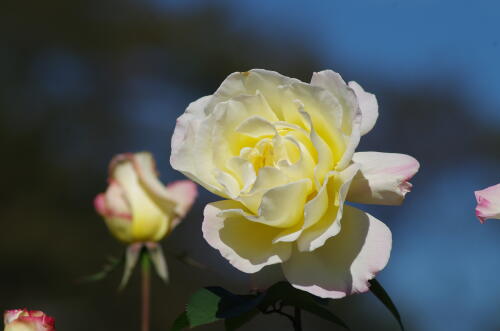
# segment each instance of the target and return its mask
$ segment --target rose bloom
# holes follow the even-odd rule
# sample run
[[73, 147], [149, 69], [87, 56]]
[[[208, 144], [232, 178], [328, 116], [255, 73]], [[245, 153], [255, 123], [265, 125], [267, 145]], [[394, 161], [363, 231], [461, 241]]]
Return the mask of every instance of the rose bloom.
[[477, 201], [476, 215], [482, 224], [487, 219], [500, 219], [500, 184], [498, 184], [475, 192], [475, 196]]
[[269, 265], [280, 263], [285, 276], [293, 286], [321, 297], [338, 298], [354, 293], [367, 291], [370, 279], [388, 263], [392, 243], [390, 230], [376, 218], [343, 202], [399, 205], [412, 186], [408, 181], [418, 170], [420, 164], [409, 155], [374, 152], [355, 152], [361, 136], [372, 130], [378, 116], [378, 105], [374, 95], [366, 92], [355, 82], [345, 83], [339, 74], [329, 70], [314, 74], [310, 84], [270, 71], [257, 69], [230, 75], [213, 95], [204, 97], [190, 104], [185, 112], [178, 120], [172, 140], [171, 165], [210, 191], [226, 199], [206, 205], [202, 229], [204, 238], [234, 266], [243, 272], [254, 273]]
[[5, 327], [4, 331], [55, 331], [55, 322], [54, 318], [46, 315], [41, 311], [29, 311], [25, 309], [17, 309], [15, 310], [9, 310], [4, 313], [4, 321]]
[[165, 186], [159, 181], [153, 157], [149, 152], [134, 153], [128, 153], [115, 156], [110, 163], [110, 170], [109, 185], [105, 193], [99, 194], [94, 201], [95, 209], [104, 219], [110, 231], [116, 238], [125, 243], [148, 242], [157, 242], [170, 233], [179, 223], [191, 207], [197, 195], [197, 189], [195, 184], [188, 180], [177, 181]]

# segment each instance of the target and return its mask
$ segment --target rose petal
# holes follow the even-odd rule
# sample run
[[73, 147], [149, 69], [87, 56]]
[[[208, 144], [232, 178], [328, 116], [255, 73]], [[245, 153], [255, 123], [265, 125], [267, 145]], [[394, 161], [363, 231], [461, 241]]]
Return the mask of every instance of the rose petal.
[[189, 180], [179, 180], [168, 184], [166, 188], [168, 192], [170, 197], [176, 202], [175, 210], [176, 218], [172, 222], [171, 229], [175, 228], [181, 220], [185, 217], [187, 213], [191, 208], [198, 194], [197, 188], [196, 184]]
[[258, 271], [265, 266], [286, 261], [290, 255], [291, 249], [291, 244], [287, 243], [281, 243], [273, 244], [273, 239], [280, 230], [263, 224], [250, 221], [244, 217], [243, 205], [235, 201], [225, 200], [208, 204], [205, 208], [202, 229], [204, 238], [213, 247], [219, 250], [222, 255], [235, 267], [241, 271], [248, 273], [253, 273]]
[[364, 135], [371, 131], [375, 124], [377, 120], [378, 116], [378, 104], [375, 95], [364, 91], [364, 90], [359, 84], [354, 81], [349, 81], [349, 87], [353, 89], [355, 93], [358, 100], [359, 107], [361, 111], [362, 115], [361, 126], [361, 135]]
[[288, 183], [288, 179], [286, 175], [277, 168], [267, 167], [262, 167], [259, 171], [257, 178], [250, 192], [246, 193], [240, 195], [237, 200], [244, 204], [249, 210], [255, 214], [258, 214], [258, 209], [262, 200], [263, 195], [271, 188], [280, 186]]
[[[358, 171], [359, 165], [353, 164], [341, 172], [333, 172], [329, 173], [328, 177], [325, 181], [325, 188], [322, 194], [327, 194], [328, 203], [328, 208], [320, 215], [316, 214], [314, 220], [310, 219], [306, 219], [307, 223], [303, 232], [297, 242], [297, 246], [300, 251], [311, 251], [323, 246], [327, 239], [338, 234], [341, 230], [341, 224], [340, 220], [343, 213], [344, 202], [353, 178]], [[311, 205], [306, 205], [306, 211], [310, 210]]]
[[233, 73], [226, 78], [214, 94], [213, 99], [208, 106], [209, 111], [219, 103], [238, 96], [251, 96], [261, 94], [268, 104], [272, 113], [267, 112], [267, 116], [262, 116], [270, 121], [282, 120], [283, 116], [281, 108], [282, 98], [276, 86], [290, 85], [293, 82], [298, 82], [298, 80], [284, 76], [276, 72], [262, 69], [254, 69], [247, 72], [239, 72]]
[[196, 155], [193, 154], [193, 147], [196, 141], [196, 136], [202, 121], [206, 118], [204, 111], [212, 96], [205, 96], [191, 103], [187, 108], [184, 114], [178, 118], [171, 141], [171, 151], [170, 162], [173, 168], [182, 172], [187, 176], [194, 179], [198, 178], [196, 171]]
[[287, 228], [295, 225], [303, 219], [303, 213], [304, 207], [307, 197], [310, 193], [312, 185], [311, 180], [307, 179], [304, 179], [299, 181], [272, 188], [264, 194], [259, 209], [259, 217], [248, 217], [256, 222], [279, 228]]
[[487, 219], [500, 219], [500, 183], [482, 190], [475, 191], [475, 195], [477, 202], [476, 215], [482, 224]]
[[14, 310], [10, 310], [6, 311], [4, 315], [5, 331], [55, 331], [55, 320], [41, 311], [29, 311], [25, 309], [18, 309]]
[[376, 273], [384, 268], [388, 261], [392, 242], [390, 230], [381, 222], [372, 216], [357, 209], [349, 206], [345, 206], [342, 221], [342, 231], [336, 236], [331, 238], [321, 247], [311, 252], [301, 252], [294, 250], [290, 258], [283, 265], [283, 270], [286, 278], [294, 287], [324, 298], [340, 298], [350, 294], [364, 292], [369, 288], [368, 280], [374, 278]]
[[347, 198], [348, 201], [360, 203], [388, 205], [398, 205], [402, 203], [405, 196], [410, 190], [412, 186], [408, 181], [414, 176], [419, 169], [419, 165], [418, 161], [409, 155], [392, 153], [368, 152], [359, 152], [354, 154], [353, 161], [361, 166], [360, 171], [353, 180]]

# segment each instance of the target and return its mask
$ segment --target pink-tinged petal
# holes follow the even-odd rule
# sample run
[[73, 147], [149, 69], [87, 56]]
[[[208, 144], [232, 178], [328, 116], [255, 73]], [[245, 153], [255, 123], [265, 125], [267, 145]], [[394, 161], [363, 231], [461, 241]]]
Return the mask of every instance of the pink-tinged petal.
[[25, 309], [18, 309], [16, 310], [10, 310], [5, 312], [4, 317], [5, 327], [5, 331], [16, 331], [20, 330], [27, 331], [55, 331], [55, 319], [47, 315], [41, 311], [29, 311]]
[[17, 319], [23, 312], [27, 312], [27, 310], [25, 309], [15, 309], [13, 310], [9, 310], [5, 311], [4, 316], [4, 324], [8, 324]]
[[289, 259], [282, 266], [286, 278], [294, 287], [324, 298], [341, 298], [350, 294], [365, 292], [369, 289], [369, 280], [375, 277], [376, 273], [385, 267], [389, 259], [392, 243], [391, 233], [387, 226], [372, 216], [357, 209], [346, 205], [341, 222], [342, 228], [339, 234], [327, 240], [323, 246], [311, 252], [300, 252], [295, 249]]
[[364, 89], [357, 83], [351, 80], [348, 85], [353, 89], [355, 93], [358, 100], [359, 107], [361, 111], [362, 115], [361, 126], [361, 135], [364, 135], [371, 131], [375, 124], [377, 120], [378, 116], [378, 104], [375, 95], [364, 91]]
[[487, 219], [500, 219], [500, 183], [482, 190], [475, 191], [475, 195], [477, 202], [476, 215], [482, 224]]
[[398, 205], [402, 203], [406, 194], [411, 190], [412, 184], [408, 181], [419, 171], [419, 165], [418, 161], [409, 155], [393, 153], [367, 152], [354, 153], [353, 162], [360, 165], [360, 170], [353, 180], [347, 198], [348, 201], [360, 203], [387, 205]]
[[129, 242], [133, 241], [131, 232], [132, 224], [132, 217], [129, 205], [124, 193], [120, 186], [112, 180], [111, 183], [106, 192], [107, 193], [102, 193], [96, 196], [94, 200], [94, 206], [96, 210], [104, 219], [109, 230], [115, 237], [124, 242]]
[[191, 208], [198, 194], [197, 188], [196, 184], [189, 180], [180, 180], [171, 183], [167, 185], [167, 190], [170, 196], [176, 203], [175, 212], [177, 216], [172, 222], [171, 228], [174, 228], [186, 215]]
[[216, 249], [235, 267], [243, 272], [250, 273], [254, 273], [260, 270], [265, 266], [283, 262], [289, 258], [291, 251], [291, 243], [279, 243], [273, 244], [273, 239], [277, 236], [281, 229], [272, 227], [259, 223], [250, 221], [244, 217], [245, 214], [243, 205], [239, 202], [228, 200], [224, 200], [208, 204], [205, 208], [202, 229], [204, 238], [210, 245]]
[[94, 200], [94, 205], [95, 209], [101, 216], [106, 217], [111, 217], [122, 218], [125, 220], [131, 221], [132, 217], [129, 203], [126, 198], [126, 194], [119, 184], [115, 181], [111, 180], [108, 188], [105, 193], [102, 193], [96, 196]]

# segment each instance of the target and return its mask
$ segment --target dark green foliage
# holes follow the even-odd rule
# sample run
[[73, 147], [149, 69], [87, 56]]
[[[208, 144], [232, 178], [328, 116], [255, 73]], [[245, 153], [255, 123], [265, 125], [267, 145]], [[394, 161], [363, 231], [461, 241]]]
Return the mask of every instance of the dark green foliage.
[[373, 279], [369, 281], [371, 285], [370, 288], [371, 292], [382, 302], [397, 320], [402, 330], [404, 330], [404, 327], [399, 313], [396, 307], [388, 294], [382, 286], [376, 279]]
[[234, 294], [221, 287], [206, 287], [196, 292], [190, 299], [185, 311], [176, 319], [171, 330], [176, 331], [186, 328], [190, 328], [206, 324], [212, 323], [219, 320], [224, 320], [226, 330], [236, 330], [251, 320], [260, 313], [268, 314], [273, 313], [279, 313], [288, 317], [293, 320], [293, 316], [287, 314], [281, 311], [285, 307], [294, 307], [308, 312], [321, 318], [348, 329], [347, 325], [339, 318], [325, 307], [327, 301], [316, 297], [306, 292], [295, 289], [288, 282], [278, 282], [272, 286], [266, 291], [261, 293], [241, 295]]

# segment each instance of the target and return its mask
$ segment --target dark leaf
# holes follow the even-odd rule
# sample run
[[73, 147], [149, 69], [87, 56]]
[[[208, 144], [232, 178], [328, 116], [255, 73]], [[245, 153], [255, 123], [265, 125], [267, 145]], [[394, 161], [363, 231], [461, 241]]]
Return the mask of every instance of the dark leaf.
[[173, 324], [171, 328], [171, 331], [180, 331], [190, 327], [189, 322], [186, 311], [185, 313], [184, 311], [182, 314], [177, 317]]
[[257, 308], [257, 307], [264, 297], [264, 294], [256, 295], [237, 295], [230, 292], [220, 287], [207, 287], [206, 289], [217, 295], [221, 298], [218, 309], [217, 313], [217, 317], [222, 318], [229, 318], [236, 317]]
[[382, 286], [376, 279], [373, 279], [368, 282], [371, 284], [370, 289], [371, 292], [381, 301], [397, 320], [401, 328], [401, 330], [405, 330], [399, 313], [396, 307], [388, 294]]
[[194, 327], [214, 322], [218, 320], [217, 313], [219, 305], [221, 298], [208, 289], [204, 288], [192, 295], [186, 308], [186, 312], [187, 318], [191, 327]]

